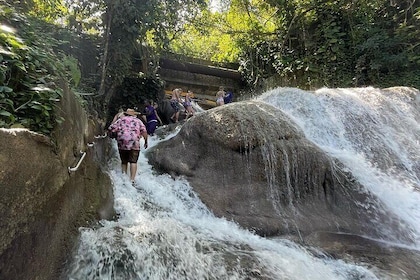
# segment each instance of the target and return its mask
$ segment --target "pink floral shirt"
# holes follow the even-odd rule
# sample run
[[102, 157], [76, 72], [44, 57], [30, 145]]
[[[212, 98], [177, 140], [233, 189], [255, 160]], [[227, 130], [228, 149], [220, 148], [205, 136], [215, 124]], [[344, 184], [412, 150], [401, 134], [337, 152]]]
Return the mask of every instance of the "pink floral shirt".
[[108, 129], [112, 132], [117, 132], [117, 137], [116, 137], [118, 145], [118, 150], [140, 150], [140, 140], [142, 136], [142, 133], [146, 131], [145, 127], [141, 120], [136, 117], [130, 116], [124, 116], [119, 118], [116, 122], [110, 125]]

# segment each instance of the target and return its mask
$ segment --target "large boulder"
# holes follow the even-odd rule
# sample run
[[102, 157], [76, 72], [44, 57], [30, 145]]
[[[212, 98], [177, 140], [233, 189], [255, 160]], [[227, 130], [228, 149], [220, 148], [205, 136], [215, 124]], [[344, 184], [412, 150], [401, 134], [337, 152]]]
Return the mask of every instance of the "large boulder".
[[385, 213], [370, 194], [364, 191], [360, 191], [360, 187], [351, 176], [339, 168], [339, 164], [306, 139], [303, 134], [289, 118], [279, 110], [266, 103], [255, 101], [244, 101], [218, 107], [199, 114], [185, 122], [179, 133], [173, 138], [159, 144], [148, 152], [149, 160], [158, 170], [172, 174], [185, 176], [194, 190], [215, 215], [231, 220], [262, 235], [297, 234], [303, 235], [318, 231], [340, 231], [360, 234], [368, 233], [372, 236], [382, 236], [379, 224], [390, 226], [394, 222], [392, 216]]
[[[53, 137], [49, 137], [24, 129], [0, 129], [0, 279], [58, 279], [64, 264], [77, 240], [79, 227], [88, 225], [100, 219], [113, 218], [113, 197], [111, 180], [102, 167], [107, 158], [109, 144], [105, 138], [94, 138], [101, 134], [102, 124], [89, 117], [71, 92], [66, 89], [59, 105], [60, 109], [58, 113], [64, 118], [64, 122], [54, 131]], [[76, 172], [69, 172], [69, 167], [75, 167], [81, 158], [81, 152], [87, 152]]]
[[[164, 124], [171, 124], [172, 122], [171, 118], [175, 111], [172, 107], [170, 101], [171, 100], [165, 99], [160, 102], [159, 101], [159, 105], [157, 109], [159, 116]], [[179, 104], [180, 109], [179, 116], [178, 120], [180, 121], [184, 120], [186, 116], [185, 109], [182, 105], [183, 104]]]

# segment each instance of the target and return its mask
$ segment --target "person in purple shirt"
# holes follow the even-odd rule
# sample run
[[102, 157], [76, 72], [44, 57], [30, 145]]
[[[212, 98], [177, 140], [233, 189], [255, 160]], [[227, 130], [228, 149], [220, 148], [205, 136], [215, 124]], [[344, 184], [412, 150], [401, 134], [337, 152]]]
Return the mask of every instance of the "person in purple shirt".
[[162, 125], [162, 122], [155, 108], [152, 104], [152, 101], [146, 100], [145, 99], [144, 105], [145, 103], [144, 115], [146, 118], [145, 123], [146, 121], [146, 127], [148, 135], [153, 136], [156, 129], [159, 121], [160, 125]]
[[142, 136], [144, 139], [144, 148], [148, 148], [148, 136], [146, 128], [141, 120], [137, 116], [139, 113], [132, 109], [127, 109], [124, 113], [114, 120], [115, 121], [107, 129], [116, 136], [121, 163], [123, 173], [127, 174], [128, 166], [128, 162], [130, 165], [130, 179], [133, 185], [135, 184], [135, 178], [137, 170], [137, 165], [140, 149], [140, 140]]

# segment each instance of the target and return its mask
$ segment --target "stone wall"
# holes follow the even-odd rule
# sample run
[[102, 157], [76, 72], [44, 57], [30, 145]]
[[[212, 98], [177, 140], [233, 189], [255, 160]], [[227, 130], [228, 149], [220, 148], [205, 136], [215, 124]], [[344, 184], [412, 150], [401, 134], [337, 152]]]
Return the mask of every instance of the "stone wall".
[[[61, 270], [77, 239], [79, 227], [88, 225], [100, 219], [113, 217], [113, 198], [111, 181], [102, 168], [106, 162], [108, 145], [108, 139], [95, 139], [95, 135], [101, 135], [102, 125], [89, 117], [71, 92], [65, 89], [60, 105], [59, 113], [65, 120], [54, 132], [51, 138], [23, 129], [0, 129], [0, 279], [58, 279]], [[82, 150], [86, 155], [77, 171], [69, 173], [68, 167], [74, 167], [80, 158]], [[90, 142], [95, 142], [94, 147], [87, 147]]]
[[161, 58], [160, 62], [159, 75], [165, 82], [165, 90], [171, 91], [175, 88], [182, 88], [184, 91], [191, 90], [199, 97], [211, 100], [215, 99], [215, 95], [218, 90], [219, 86], [224, 86], [226, 90], [234, 92], [236, 96], [241, 94], [241, 92], [245, 86], [242, 80], [241, 75], [238, 70], [200, 64]]

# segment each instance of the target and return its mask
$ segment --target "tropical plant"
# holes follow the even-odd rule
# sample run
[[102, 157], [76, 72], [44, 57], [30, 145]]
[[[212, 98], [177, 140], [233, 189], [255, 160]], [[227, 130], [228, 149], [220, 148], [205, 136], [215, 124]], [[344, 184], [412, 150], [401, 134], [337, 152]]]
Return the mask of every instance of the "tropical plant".
[[389, 1], [383, 0], [357, 0], [353, 1], [339, 0], [266, 0], [220, 0], [222, 9], [203, 13], [171, 45], [173, 51], [191, 55], [218, 62], [239, 61], [244, 76], [250, 84], [257, 86], [269, 77], [278, 76], [282, 84], [303, 87], [369, 85], [384, 86], [399, 84], [419, 87], [419, 47], [420, 13], [419, 2], [414, 0]]
[[[123, 0], [104, 0], [106, 10], [104, 14], [104, 24], [105, 28], [104, 37], [101, 78], [99, 94], [105, 96], [105, 104], [107, 104], [117, 88], [125, 78], [131, 74], [133, 54], [137, 53], [137, 57], [141, 59], [151, 59], [145, 55], [158, 52], [167, 48], [172, 37], [176, 36], [178, 32], [181, 32], [185, 23], [188, 19], [192, 18], [200, 11], [199, 7], [204, 4], [204, 0], [187, 0], [183, 1], [163, 0], [149, 0], [145, 1], [133, 0], [129, 1]], [[154, 71], [152, 68], [150, 72], [157, 71], [158, 64], [154, 64]], [[154, 47], [155, 52], [143, 51]]]
[[[37, 34], [41, 34], [39, 22], [33, 21], [19, 14], [9, 5], [2, 5], [0, 15], [1, 22], [0, 37], [0, 126], [8, 128], [13, 127], [23, 127], [49, 135], [55, 127], [56, 122], [61, 122], [62, 118], [57, 118], [54, 112], [60, 99], [62, 91], [57, 85], [66, 74], [64, 65], [60, 63], [60, 56], [51, 50], [60, 42], [46, 35], [40, 39]], [[11, 27], [12, 21], [15, 26]]]

